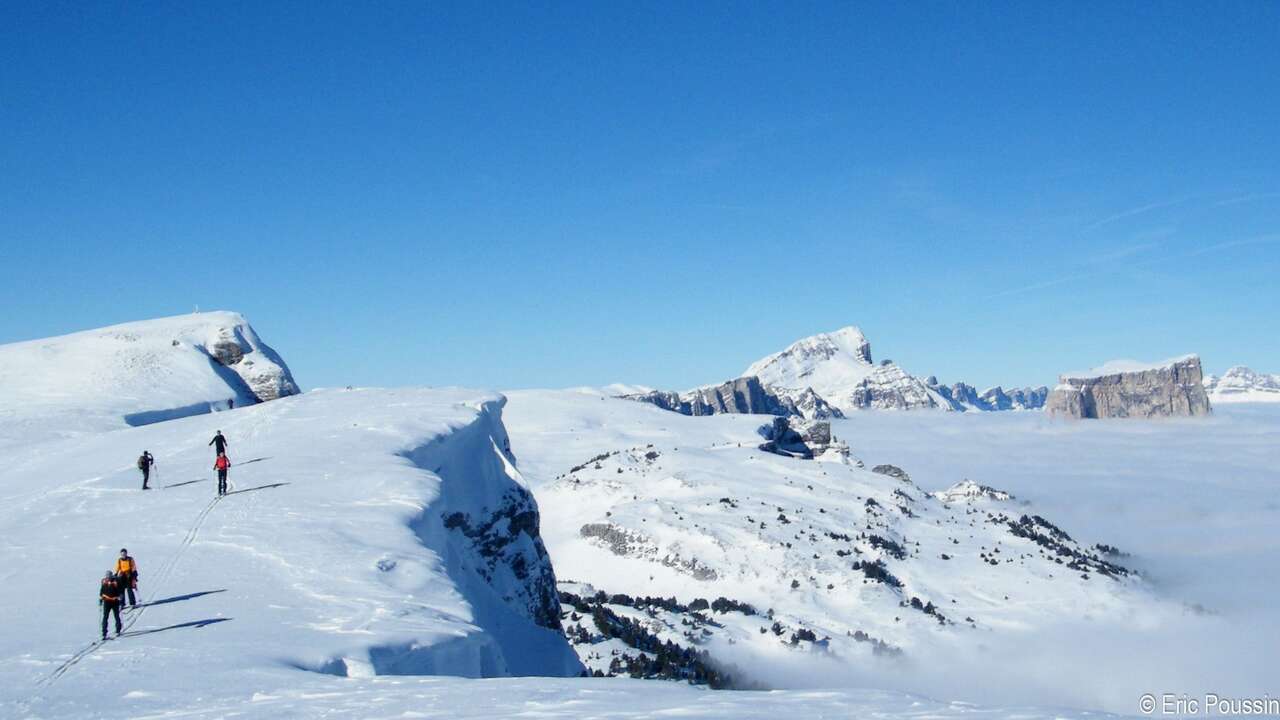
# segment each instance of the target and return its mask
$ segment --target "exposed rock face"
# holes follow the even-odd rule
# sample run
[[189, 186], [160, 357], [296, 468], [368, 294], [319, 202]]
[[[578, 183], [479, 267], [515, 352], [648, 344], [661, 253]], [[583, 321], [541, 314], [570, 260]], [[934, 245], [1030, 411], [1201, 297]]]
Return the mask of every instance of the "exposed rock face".
[[727, 413], [756, 414], [818, 418], [843, 417], [812, 390], [807, 389], [791, 394], [779, 393], [765, 386], [758, 377], [750, 376], [735, 379], [719, 385], [695, 389], [684, 393], [661, 391], [620, 396], [624, 398], [653, 404], [664, 409], [687, 415], [698, 416]]
[[1079, 418], [1110, 418], [1208, 415], [1211, 411], [1210, 402], [1203, 386], [1201, 365], [1198, 356], [1191, 355], [1160, 363], [1145, 365], [1128, 361], [1116, 361], [1091, 371], [1062, 375], [1059, 384], [1049, 396], [1045, 409], [1052, 415]]
[[445, 529], [458, 531], [474, 543], [477, 560], [473, 566], [474, 571], [490, 583], [497, 574], [509, 574], [524, 583], [520, 606], [537, 625], [552, 629], [560, 629], [560, 610], [555, 589], [556, 582], [553, 569], [540, 535], [538, 509], [531, 495], [524, 487], [514, 486], [503, 495], [492, 512], [478, 517], [462, 512], [451, 513], [442, 518]]
[[581, 526], [579, 533], [581, 537], [588, 539], [618, 556], [640, 558], [654, 561], [702, 581], [713, 581], [718, 578], [716, 571], [699, 562], [696, 557], [686, 558], [670, 550], [659, 557], [659, 548], [653, 540], [639, 533], [629, 531], [612, 523], [589, 523]]
[[903, 482], [910, 483], [911, 481], [909, 474], [901, 468], [891, 464], [881, 464], [873, 467], [871, 472], [895, 478]]
[[1221, 377], [1210, 375], [1205, 378], [1204, 386], [1212, 402], [1280, 402], [1280, 375], [1261, 373], [1244, 366], [1235, 366], [1226, 371]]
[[952, 409], [948, 403], [940, 402], [941, 398], [917, 378], [908, 374], [898, 366], [886, 361], [861, 380], [849, 391], [844, 402], [853, 408], [864, 409], [913, 410], [920, 409]]
[[218, 365], [229, 369], [241, 378], [258, 402], [264, 402], [299, 393], [299, 389], [283, 359], [271, 348], [265, 344], [247, 324], [220, 327], [216, 335], [204, 345], [211, 360]]
[[829, 421], [802, 420], [792, 421], [785, 417], [777, 417], [769, 424], [762, 426], [758, 431], [767, 441], [759, 446], [760, 450], [780, 455], [810, 459], [833, 448], [841, 449], [847, 454], [847, 448], [841, 443], [839, 448], [833, 439]]
[[826, 420], [844, 418], [843, 412], [829, 403], [810, 388], [806, 388], [798, 393], [779, 390], [775, 388], [769, 388], [770, 392], [774, 392], [786, 402], [793, 406], [795, 410], [794, 414], [810, 420]]

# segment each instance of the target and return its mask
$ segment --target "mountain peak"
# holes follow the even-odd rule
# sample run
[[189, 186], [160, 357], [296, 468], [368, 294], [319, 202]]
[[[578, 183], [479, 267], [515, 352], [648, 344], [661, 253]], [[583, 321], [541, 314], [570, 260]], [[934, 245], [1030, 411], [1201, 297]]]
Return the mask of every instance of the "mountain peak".
[[746, 370], [745, 375], [758, 377], [768, 386], [796, 392], [810, 389], [843, 412], [864, 408], [906, 409], [948, 407], [936, 393], [886, 359], [878, 366], [873, 363], [869, 341], [858, 326], [847, 326], [835, 331], [818, 334], [798, 340], [780, 352], [768, 356], [753, 364]]
[[760, 376], [766, 383], [788, 388], [801, 389], [812, 386], [812, 382], [806, 379], [818, 373], [819, 379], [831, 373], [817, 372], [826, 364], [833, 364], [841, 369], [841, 375], [847, 379], [850, 370], [860, 377], [869, 373], [873, 367], [869, 342], [859, 327], [850, 325], [829, 333], [821, 333], [798, 340], [783, 350], [768, 356], [751, 365], [743, 374]]

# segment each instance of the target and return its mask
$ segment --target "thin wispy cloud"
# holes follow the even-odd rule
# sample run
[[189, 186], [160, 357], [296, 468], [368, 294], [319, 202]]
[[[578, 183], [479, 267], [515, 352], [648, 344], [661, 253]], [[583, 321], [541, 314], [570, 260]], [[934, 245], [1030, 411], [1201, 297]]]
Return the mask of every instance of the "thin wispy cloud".
[[1156, 241], [1151, 241], [1120, 248], [1096, 255], [1089, 261], [1089, 265], [1106, 263], [1134, 256], [1143, 252], [1157, 248], [1162, 244]]
[[1110, 224], [1154, 211], [1171, 207], [1186, 203], [1196, 199], [1196, 197], [1182, 197], [1173, 200], [1151, 203], [1129, 209], [1101, 219], [1085, 227], [1084, 232], [1090, 232]]
[[1280, 199], [1280, 192], [1266, 192], [1264, 193], [1251, 193], [1222, 200], [1213, 203], [1212, 207], [1220, 207], [1270, 199]]
[[1280, 234], [1271, 234], [1262, 236], [1222, 242], [1182, 252], [1164, 255], [1116, 267], [1107, 266], [1108, 262], [1127, 257], [1158, 247], [1160, 243], [1146, 243], [1125, 248], [1095, 256], [1088, 264], [1089, 269], [1052, 279], [1010, 289], [988, 295], [983, 299], [991, 299], [1031, 292], [1069, 283], [1115, 274], [1141, 267], [1146, 267], [1162, 263], [1176, 261], [1239, 247], [1280, 244]]
[[985, 299], [990, 299], [1039, 290], [1118, 271], [1120, 269], [1108, 267], [1113, 262], [1131, 257], [1158, 248], [1161, 243], [1157, 241], [1150, 241], [1118, 248], [1095, 255], [1085, 261], [1077, 272], [1060, 277], [1001, 291], [988, 295]]

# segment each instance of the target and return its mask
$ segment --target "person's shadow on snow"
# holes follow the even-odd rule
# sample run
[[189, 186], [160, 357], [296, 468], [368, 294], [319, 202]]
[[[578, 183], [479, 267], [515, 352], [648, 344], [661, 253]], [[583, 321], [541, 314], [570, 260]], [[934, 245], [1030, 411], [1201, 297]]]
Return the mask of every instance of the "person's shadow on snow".
[[232, 618], [209, 618], [207, 619], [199, 620], [176, 624], [164, 627], [125, 632], [119, 637], [133, 637], [179, 629], [188, 628], [192, 628], [197, 629], [232, 620]]

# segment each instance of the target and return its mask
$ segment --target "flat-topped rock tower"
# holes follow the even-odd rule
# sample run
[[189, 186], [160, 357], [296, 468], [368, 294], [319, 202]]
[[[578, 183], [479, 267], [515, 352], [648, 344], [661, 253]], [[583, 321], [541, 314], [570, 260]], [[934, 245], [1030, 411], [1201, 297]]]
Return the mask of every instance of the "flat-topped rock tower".
[[1045, 409], [1050, 415], [1079, 418], [1144, 418], [1168, 416], [1201, 416], [1211, 413], [1211, 406], [1203, 385], [1203, 376], [1199, 356], [1188, 355], [1157, 363], [1141, 363], [1125, 360], [1113, 361], [1092, 370], [1060, 375], [1060, 384], [1049, 394]]

